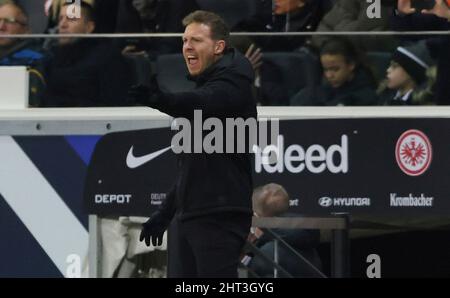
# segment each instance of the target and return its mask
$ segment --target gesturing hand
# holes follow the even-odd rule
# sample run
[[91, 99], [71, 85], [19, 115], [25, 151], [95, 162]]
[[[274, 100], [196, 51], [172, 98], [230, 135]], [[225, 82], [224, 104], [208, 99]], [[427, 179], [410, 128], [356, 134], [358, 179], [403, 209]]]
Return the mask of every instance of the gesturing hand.
[[253, 44], [251, 44], [251, 45], [248, 49], [245, 55], [252, 65], [253, 69], [256, 71], [259, 69], [263, 62], [262, 61], [262, 55], [260, 47], [255, 49], [255, 45]]
[[398, 0], [397, 7], [398, 11], [402, 14], [409, 15], [407, 14], [412, 14], [416, 12], [416, 9], [412, 8], [411, 4], [411, 0]]
[[448, 5], [443, 1], [445, 0], [436, 0], [435, 6], [432, 9], [428, 10], [422, 10], [421, 12], [425, 14], [433, 14], [439, 17], [447, 19], [450, 21], [450, 9]]
[[158, 246], [162, 245], [164, 233], [168, 226], [167, 222], [158, 211], [153, 214], [147, 222], [142, 225], [141, 233], [139, 238], [140, 242], [145, 240], [146, 245], [150, 247], [150, 239], [153, 246]]

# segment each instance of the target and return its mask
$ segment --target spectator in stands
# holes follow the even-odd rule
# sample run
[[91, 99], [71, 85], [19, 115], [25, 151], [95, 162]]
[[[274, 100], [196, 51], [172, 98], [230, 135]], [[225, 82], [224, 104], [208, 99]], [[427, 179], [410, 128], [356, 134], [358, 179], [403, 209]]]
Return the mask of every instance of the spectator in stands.
[[429, 88], [422, 87], [427, 81], [427, 74], [431, 68], [432, 62], [426, 46], [423, 41], [413, 46], [397, 48], [392, 57], [391, 65], [387, 70], [387, 76], [386, 81], [381, 84], [379, 91], [381, 105], [412, 105], [423, 104], [431, 100], [425, 96], [432, 97]]
[[[232, 31], [255, 32], [302, 32], [315, 31], [321, 19], [329, 7], [327, 0], [275, 0], [272, 13], [273, 17], [268, 16], [264, 11], [252, 17], [237, 24]], [[304, 45], [306, 39], [299, 36], [288, 37], [287, 35], [282, 37], [266, 37], [254, 38], [254, 42], [265, 51], [291, 51], [299, 48]]]
[[[287, 213], [289, 206], [289, 196], [285, 189], [280, 185], [276, 184], [268, 184], [255, 189], [252, 196], [253, 206], [255, 216], [262, 217], [269, 217], [292, 216]], [[278, 235], [314, 266], [320, 270], [321, 266], [321, 261], [316, 249], [320, 242], [320, 230], [282, 229], [274, 229], [273, 232]], [[317, 273], [307, 264], [284, 245], [279, 242], [279, 264], [289, 273], [295, 277], [299, 278], [304, 277], [318, 277]], [[274, 240], [270, 234], [259, 228], [255, 228], [253, 233], [249, 234], [249, 241], [252, 241], [262, 252], [273, 260]], [[266, 261], [260, 256], [247, 255], [243, 260], [248, 262], [248, 267], [261, 277], [268, 277], [273, 276], [273, 266]]]
[[350, 41], [342, 38], [334, 38], [325, 42], [320, 53], [320, 57], [325, 79], [321, 86], [307, 87], [291, 98], [291, 105], [319, 105], [334, 106], [338, 105], [353, 106], [375, 105], [379, 101], [375, 91], [375, 80], [370, 70], [364, 64], [360, 54]]
[[[372, 3], [367, 1], [355, 0], [338, 0], [333, 7], [323, 18], [317, 28], [318, 32], [324, 31], [328, 32], [339, 31], [381, 31], [389, 29], [389, 17], [393, 6], [392, 1], [382, 0], [381, 13], [381, 18], [369, 18], [367, 12]], [[356, 46], [366, 51], [386, 51], [390, 52], [395, 49], [396, 44], [393, 38], [386, 36], [370, 36], [364, 37], [358, 36], [350, 39]], [[325, 41], [330, 37], [318, 36], [314, 36], [312, 41], [315, 48], [320, 49]]]
[[[195, 0], [133, 0], [133, 5], [137, 10], [141, 18], [144, 33], [180, 33], [184, 31], [184, 27], [182, 25], [182, 19], [190, 13], [198, 9], [198, 6]], [[178, 53], [180, 46], [180, 39], [178, 38], [152, 38], [145, 40], [141, 40], [140, 47], [148, 51], [151, 57], [153, 57], [159, 54]]]
[[61, 35], [56, 46], [51, 49], [51, 53], [45, 64], [45, 74], [47, 82], [47, 89], [44, 95], [43, 102], [43, 107], [77, 107], [100, 106], [124, 106], [127, 92], [131, 84], [130, 80], [130, 69], [120, 52], [109, 40], [81, 39], [69, 37], [64, 37], [64, 34], [89, 34], [94, 32], [96, 24], [94, 20], [92, 7], [84, 2], [81, 2], [81, 18], [68, 18], [69, 5], [64, 5], [60, 12], [58, 30]]
[[[94, 10], [94, 18], [96, 25], [94, 33], [113, 33], [117, 32], [124, 33], [136, 33], [142, 31], [142, 26], [138, 14], [130, 0], [80, 0], [92, 6]], [[76, 0], [49, 0], [46, 5], [49, 17], [48, 30], [56, 29], [58, 25], [58, 19], [62, 6], [69, 4], [76, 3]]]
[[[410, 0], [398, 0], [398, 4], [396, 14], [392, 21], [392, 26], [394, 30], [411, 30], [415, 31], [428, 30], [439, 30], [448, 31], [450, 28], [450, 3], [440, 0], [436, 0], [436, 4], [432, 9], [419, 12], [412, 8]], [[450, 60], [448, 56], [450, 52], [450, 35], [444, 35], [442, 36], [428, 39], [426, 42], [431, 55], [437, 62], [438, 68], [435, 89], [435, 103], [442, 105], [446, 105], [450, 104]]]
[[255, 78], [253, 86], [253, 92], [258, 105], [271, 106], [280, 106], [289, 105], [289, 97], [286, 88], [284, 88], [282, 71], [275, 65], [269, 61], [263, 61], [263, 55], [261, 48], [257, 48], [254, 43], [250, 44], [250, 39], [235, 39], [233, 41], [233, 46], [247, 57], [248, 60], [250, 61], [255, 72]]
[[23, 40], [15, 38], [1, 38], [1, 35], [22, 34], [26, 34], [30, 33], [28, 22], [28, 18], [24, 9], [17, 3], [11, 0], [10, 0], [0, 2], [0, 65], [19, 65], [34, 66], [37, 62], [43, 58], [42, 54], [37, 43], [32, 40]]
[[184, 16], [198, 9], [198, 6], [195, 0], [185, 0], [181, 1], [175, 0], [132, 0], [133, 4], [139, 13], [144, 27], [144, 31], [148, 33], [153, 33], [170, 32], [174, 33], [183, 32], [182, 20]]
[[1, 38], [2, 35], [8, 34], [30, 34], [29, 21], [26, 11], [18, 2], [10, 0], [4, 0], [0, 2], [0, 66], [27, 66], [29, 71], [29, 106], [38, 106], [45, 86], [45, 82], [42, 73], [42, 62], [44, 55], [40, 43], [34, 39]]
[[[51, 32], [56, 31], [57, 31], [58, 27], [59, 18], [62, 7], [69, 3], [65, 0], [46, 0], [45, 5], [45, 11], [48, 16], [48, 25], [47, 30]], [[83, 0], [84, 3], [88, 4], [93, 7], [94, 7], [94, 0]], [[74, 2], [73, 0], [72, 3]]]
[[[23, 8], [28, 17], [28, 22], [31, 33], [36, 34], [40, 34], [44, 32], [47, 26], [48, 22], [48, 18], [45, 12], [44, 7], [46, 0], [36, 0], [32, 1], [28, 0], [13, 0]], [[1, 4], [2, 0], [0, 0]]]

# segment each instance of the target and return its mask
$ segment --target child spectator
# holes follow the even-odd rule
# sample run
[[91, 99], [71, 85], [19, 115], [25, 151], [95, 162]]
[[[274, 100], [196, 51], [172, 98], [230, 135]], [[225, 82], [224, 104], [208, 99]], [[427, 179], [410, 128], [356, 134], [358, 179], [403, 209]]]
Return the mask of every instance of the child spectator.
[[432, 63], [428, 50], [424, 42], [419, 43], [408, 47], [398, 47], [392, 57], [391, 65], [387, 70], [386, 80], [381, 84], [378, 92], [380, 96], [380, 105], [409, 105], [425, 103], [426, 101], [425, 95], [430, 95], [430, 92], [419, 92], [427, 80], [427, 71], [429, 71]]
[[308, 87], [302, 90], [291, 98], [291, 105], [319, 105], [334, 106], [338, 105], [353, 106], [360, 106], [375, 105], [378, 100], [375, 90], [375, 80], [372, 73], [363, 63], [359, 53], [349, 40], [334, 38], [326, 41], [320, 52], [320, 58], [323, 70], [325, 80], [320, 86]]

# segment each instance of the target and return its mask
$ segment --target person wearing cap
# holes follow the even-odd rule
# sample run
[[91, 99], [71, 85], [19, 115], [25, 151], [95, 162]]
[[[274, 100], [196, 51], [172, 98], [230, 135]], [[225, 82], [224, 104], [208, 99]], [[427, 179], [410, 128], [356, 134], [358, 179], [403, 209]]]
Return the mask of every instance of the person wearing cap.
[[[446, 31], [450, 30], [450, 4], [448, 0], [436, 0], [434, 8], [427, 10], [417, 11], [412, 6], [411, 0], [398, 0], [397, 5], [397, 9], [394, 16], [391, 21], [391, 26], [393, 30], [400, 31]], [[450, 51], [450, 36], [443, 33], [443, 35], [427, 39], [426, 43], [431, 55], [437, 62], [437, 73], [436, 82], [434, 88], [435, 92], [434, 97], [434, 101], [439, 105], [450, 105], [450, 59], [447, 58]], [[407, 36], [409, 40], [414, 37]]]
[[425, 42], [420, 42], [408, 47], [398, 47], [393, 54], [391, 63], [387, 70], [386, 80], [381, 85], [379, 90], [381, 105], [409, 105], [418, 104], [424, 100], [419, 99], [417, 91], [423, 87], [427, 81], [427, 73], [432, 65], [432, 61], [427, 48]]

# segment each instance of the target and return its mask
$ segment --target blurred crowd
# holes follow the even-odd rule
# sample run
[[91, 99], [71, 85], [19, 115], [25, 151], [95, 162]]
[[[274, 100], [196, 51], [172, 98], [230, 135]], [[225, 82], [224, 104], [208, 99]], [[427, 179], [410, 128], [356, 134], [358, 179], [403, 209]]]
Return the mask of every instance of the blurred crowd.
[[[128, 36], [113, 38], [85, 38], [65, 37], [64, 34], [149, 33], [183, 33], [182, 18], [191, 12], [199, 9], [215, 11], [226, 20], [233, 32], [262, 32], [266, 35], [237, 34], [232, 36], [231, 45], [245, 54], [252, 64], [257, 75], [254, 84], [254, 94], [259, 104], [269, 106], [360, 106], [383, 105], [447, 105], [450, 101], [450, 61], [447, 57], [450, 50], [450, 9], [448, 0], [419, 1], [424, 5], [430, 1], [430, 6], [415, 7], [417, 1], [403, 0], [384, 0], [371, 2], [356, 0], [106, 0], [0, 0], [0, 65], [5, 66], [28, 65], [30, 72], [30, 105], [34, 107], [70, 107], [129, 106], [135, 104], [127, 99], [127, 92], [131, 86], [138, 84], [152, 84], [154, 76], [167, 91], [177, 91], [192, 87], [185, 77], [184, 61], [181, 55], [181, 38], [160, 37], [132, 38]], [[371, 31], [441, 31], [442, 35], [390, 35], [368, 34], [339, 36], [322, 34], [307, 35], [314, 32], [367, 32]], [[33, 33], [54, 33], [62, 36], [55, 38], [23, 38], [1, 37], [3, 35], [20, 35]], [[306, 33], [295, 36], [295, 32]]]

